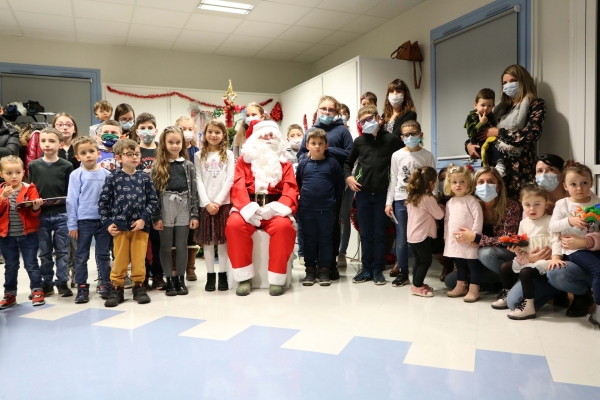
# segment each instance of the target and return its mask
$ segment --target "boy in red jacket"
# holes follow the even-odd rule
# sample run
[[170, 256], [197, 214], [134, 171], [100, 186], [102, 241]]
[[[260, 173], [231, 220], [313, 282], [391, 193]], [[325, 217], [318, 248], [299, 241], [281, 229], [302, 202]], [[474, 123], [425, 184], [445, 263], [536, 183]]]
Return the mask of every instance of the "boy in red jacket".
[[[6, 183], [0, 190], [0, 249], [6, 261], [5, 270], [4, 296], [0, 304], [0, 311], [16, 304], [17, 282], [20, 255], [22, 255], [25, 268], [30, 278], [31, 298], [33, 305], [37, 306], [45, 304], [40, 271], [37, 258], [39, 245], [37, 232], [39, 225], [39, 216], [42, 203], [35, 185], [23, 183], [24, 167], [22, 160], [16, 156], [11, 155], [0, 159], [0, 174]], [[25, 206], [16, 207], [23, 202]]]

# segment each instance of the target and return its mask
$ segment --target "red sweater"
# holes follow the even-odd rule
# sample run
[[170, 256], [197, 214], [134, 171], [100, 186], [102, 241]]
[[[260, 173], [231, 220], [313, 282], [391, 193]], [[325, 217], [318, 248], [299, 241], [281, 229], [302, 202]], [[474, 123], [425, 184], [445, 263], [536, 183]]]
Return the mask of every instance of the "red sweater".
[[[32, 207], [25, 207], [17, 209], [24, 227], [24, 234], [26, 235], [37, 231], [39, 227], [39, 216], [41, 208], [36, 211], [34, 211]], [[0, 237], [5, 237], [8, 235], [9, 227], [9, 214], [10, 206], [8, 198], [5, 200], [0, 197]], [[17, 204], [23, 201], [30, 200], [34, 200], [39, 198], [38, 192], [34, 184], [22, 183], [22, 187], [17, 197], [16, 202]], [[3, 192], [4, 188], [0, 188], [0, 194]]]

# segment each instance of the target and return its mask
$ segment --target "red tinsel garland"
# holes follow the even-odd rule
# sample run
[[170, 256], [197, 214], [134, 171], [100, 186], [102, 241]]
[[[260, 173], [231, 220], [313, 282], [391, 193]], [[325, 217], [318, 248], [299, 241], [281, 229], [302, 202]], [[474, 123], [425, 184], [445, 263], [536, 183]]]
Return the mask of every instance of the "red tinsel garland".
[[308, 128], [307, 123], [307, 118], [306, 114], [304, 114], [303, 119], [303, 125], [305, 132]]
[[316, 122], [317, 118], [317, 112], [316, 110], [313, 116], [312, 125], [313, 126], [314, 126]]
[[[135, 93], [121, 91], [113, 88], [107, 85], [107, 90], [112, 93], [118, 94], [124, 96], [142, 99], [151, 99], [169, 97], [176, 96], [187, 100], [193, 102], [195, 102], [206, 107], [218, 108], [222, 106], [220, 106], [215, 104], [203, 102], [181, 93], [176, 91], [166, 93], [145, 95], [133, 94]], [[272, 98], [258, 104], [262, 105], [260, 106], [265, 106], [273, 101]], [[239, 112], [245, 108], [245, 106], [235, 106], [235, 108], [239, 108]]]
[[283, 115], [281, 106], [279, 102], [278, 101], [273, 108], [270, 114], [271, 118], [276, 122], [282, 121]]

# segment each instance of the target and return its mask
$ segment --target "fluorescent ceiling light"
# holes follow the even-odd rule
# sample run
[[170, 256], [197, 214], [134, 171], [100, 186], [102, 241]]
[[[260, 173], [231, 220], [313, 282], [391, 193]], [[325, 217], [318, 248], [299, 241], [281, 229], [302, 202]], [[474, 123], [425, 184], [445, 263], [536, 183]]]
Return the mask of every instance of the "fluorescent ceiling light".
[[254, 7], [254, 5], [241, 3], [218, 0], [202, 0], [198, 8], [206, 10], [215, 11], [226, 12], [240, 14], [248, 14]]

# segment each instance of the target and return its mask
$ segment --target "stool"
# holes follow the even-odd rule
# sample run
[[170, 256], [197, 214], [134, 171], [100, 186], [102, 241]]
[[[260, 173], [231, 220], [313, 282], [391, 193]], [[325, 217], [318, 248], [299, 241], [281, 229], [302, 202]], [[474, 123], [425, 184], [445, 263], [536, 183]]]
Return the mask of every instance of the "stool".
[[[256, 229], [252, 236], [253, 246], [252, 260], [255, 271], [255, 275], [252, 279], [252, 288], [256, 289], [257, 288], [265, 289], [269, 288], [268, 275], [269, 248], [270, 240], [270, 236], [262, 229]], [[289, 288], [292, 278], [292, 270], [293, 252], [288, 260], [286, 278], [284, 288]], [[233, 272], [230, 262], [228, 265], [228, 284], [230, 289], [237, 288], [238, 284], [233, 278]]]

